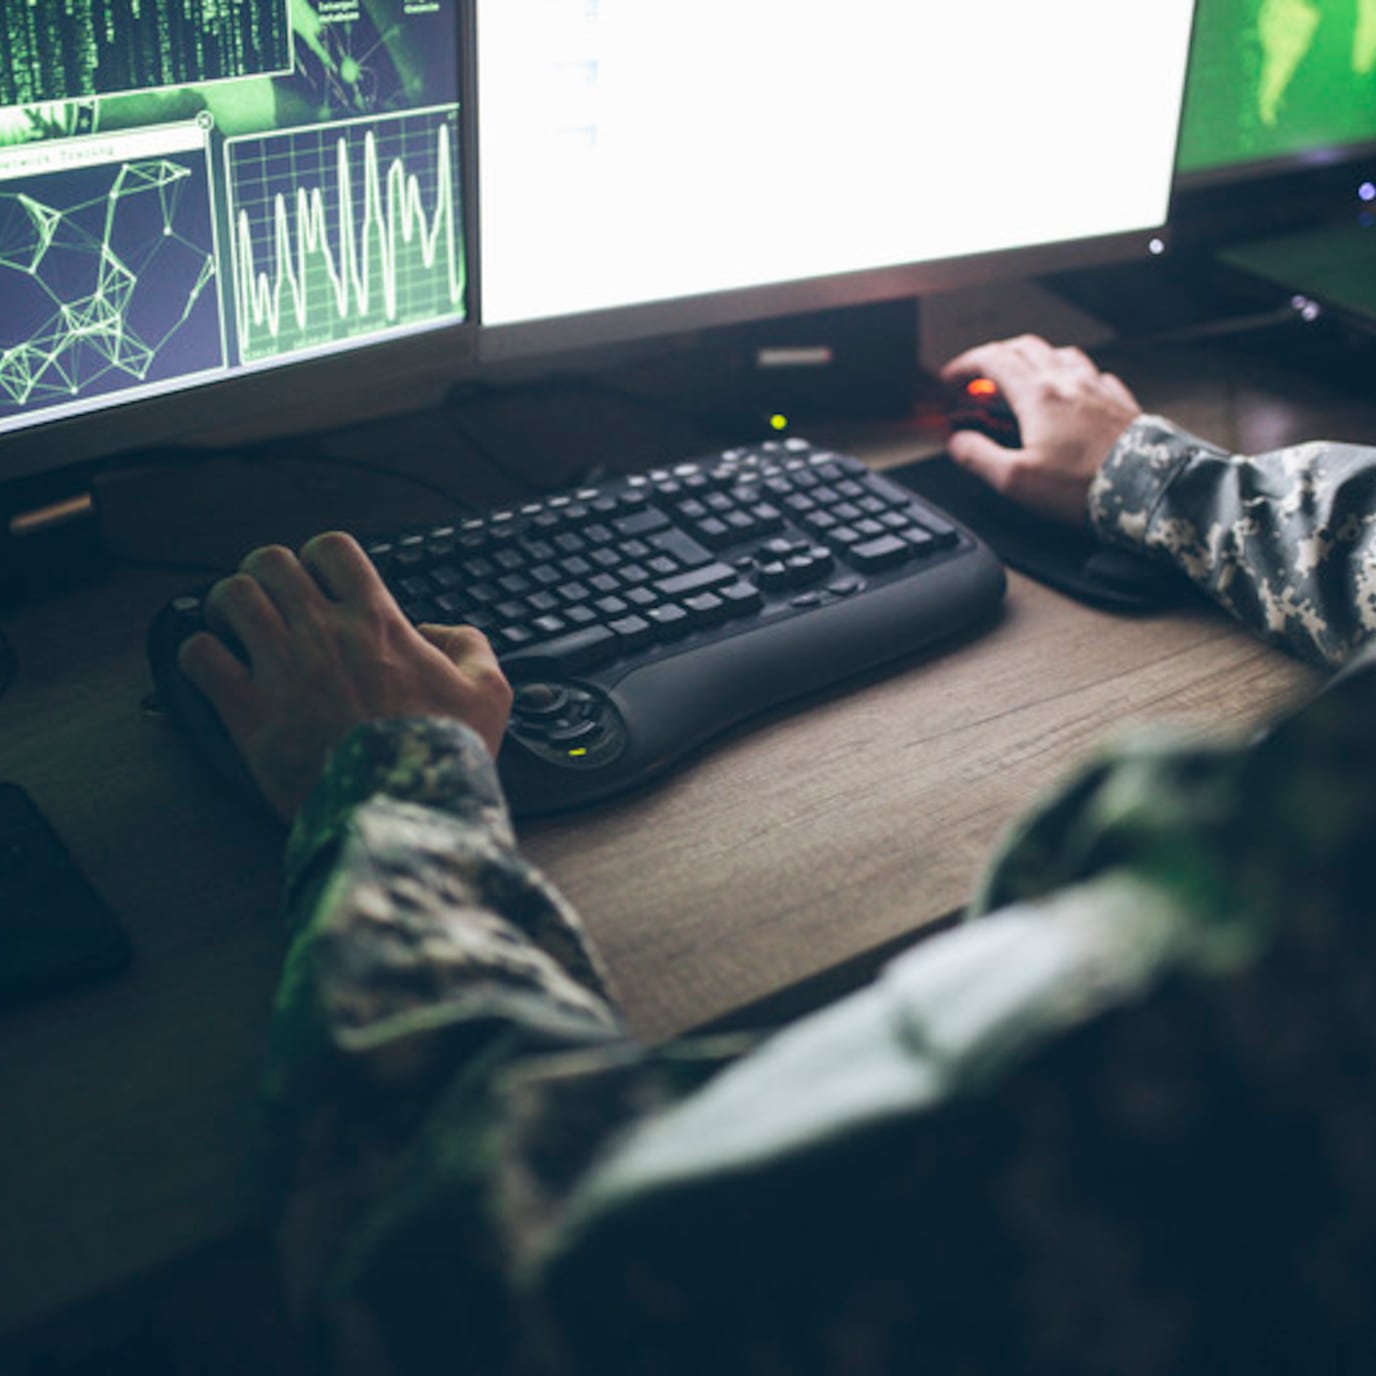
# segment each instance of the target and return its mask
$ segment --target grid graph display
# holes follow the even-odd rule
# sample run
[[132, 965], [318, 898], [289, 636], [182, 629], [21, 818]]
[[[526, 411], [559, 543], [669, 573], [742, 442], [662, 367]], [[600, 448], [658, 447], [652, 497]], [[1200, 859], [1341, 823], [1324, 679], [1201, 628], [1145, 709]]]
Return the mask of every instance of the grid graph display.
[[224, 341], [215, 289], [215, 249], [205, 148], [144, 146], [136, 139], [126, 144], [65, 145], [62, 158], [47, 149], [11, 152], [0, 161], [0, 416], [45, 413], [88, 404], [92, 398], [134, 395], [173, 380], [217, 372], [224, 364]]
[[459, 182], [458, 107], [443, 107], [232, 139], [225, 146], [238, 353], [245, 364], [363, 338], [400, 327], [463, 318], [465, 277]]
[[30, 105], [288, 72], [292, 66], [292, 39], [288, 0], [60, 0], [0, 0], [0, 29], [8, 39], [8, 61], [0, 65], [0, 107]]

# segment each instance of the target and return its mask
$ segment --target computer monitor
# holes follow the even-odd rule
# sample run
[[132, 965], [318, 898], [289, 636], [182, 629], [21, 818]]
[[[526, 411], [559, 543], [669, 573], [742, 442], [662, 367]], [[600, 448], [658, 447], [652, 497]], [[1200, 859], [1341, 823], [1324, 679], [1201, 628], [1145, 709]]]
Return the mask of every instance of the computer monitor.
[[1177, 163], [1183, 188], [1228, 182], [1376, 157], [1376, 7], [1367, 0], [1199, 0]]
[[638, 339], [782, 314], [901, 297], [991, 277], [1152, 252], [1167, 214], [1194, 0], [1106, 6], [1102, 0], [982, 0], [981, 4], [899, 5], [884, 0], [358, 0], [142, 0], [138, 17], [116, 0], [70, 0], [62, 6], [0, 0], [9, 61], [0, 84], [0, 481], [237, 426], [267, 433], [304, 410], [325, 423], [412, 397], [425, 379], [441, 385]]

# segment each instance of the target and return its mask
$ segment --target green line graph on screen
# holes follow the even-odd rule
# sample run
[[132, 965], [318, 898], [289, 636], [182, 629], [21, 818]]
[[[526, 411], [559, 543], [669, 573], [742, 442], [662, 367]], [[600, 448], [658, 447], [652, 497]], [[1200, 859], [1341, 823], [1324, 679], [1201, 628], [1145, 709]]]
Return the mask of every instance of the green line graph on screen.
[[463, 319], [466, 275], [458, 169], [457, 108], [449, 106], [229, 139], [225, 145], [239, 358], [247, 364], [407, 327]]

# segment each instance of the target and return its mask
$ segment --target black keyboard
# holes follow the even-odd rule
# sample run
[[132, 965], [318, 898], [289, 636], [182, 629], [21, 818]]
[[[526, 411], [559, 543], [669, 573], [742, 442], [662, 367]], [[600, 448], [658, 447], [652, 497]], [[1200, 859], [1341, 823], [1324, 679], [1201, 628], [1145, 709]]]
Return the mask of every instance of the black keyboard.
[[[720, 452], [698, 461], [607, 481], [461, 521], [361, 540], [408, 616], [416, 622], [471, 623], [487, 633], [516, 692], [499, 768], [513, 812], [536, 816], [591, 803], [643, 784], [728, 727], [765, 710], [989, 622], [1002, 602], [1004, 569], [984, 544], [930, 503], [854, 459], [794, 438]], [[207, 704], [176, 669], [176, 647], [201, 624], [199, 596], [177, 598], [160, 612], [149, 633], [150, 663], [161, 702], [213, 764], [245, 789], [252, 788]]]

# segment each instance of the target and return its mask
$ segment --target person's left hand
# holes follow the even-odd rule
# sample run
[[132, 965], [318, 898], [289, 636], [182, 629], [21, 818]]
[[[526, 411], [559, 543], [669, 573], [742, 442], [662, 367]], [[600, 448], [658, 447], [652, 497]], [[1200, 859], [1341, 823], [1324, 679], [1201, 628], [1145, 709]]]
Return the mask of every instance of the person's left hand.
[[[216, 584], [204, 603], [209, 630], [190, 636], [179, 650], [179, 665], [188, 678], [209, 698], [269, 804], [289, 821], [316, 783], [330, 752], [354, 726], [371, 720], [418, 715], [454, 717], [475, 729], [495, 758], [500, 746], [513, 694], [485, 637], [472, 626], [411, 626], [353, 537], [335, 532], [313, 538], [297, 556], [279, 545], [257, 549], [244, 559], [238, 572]], [[241, 659], [214, 631], [223, 631], [242, 647]]]

